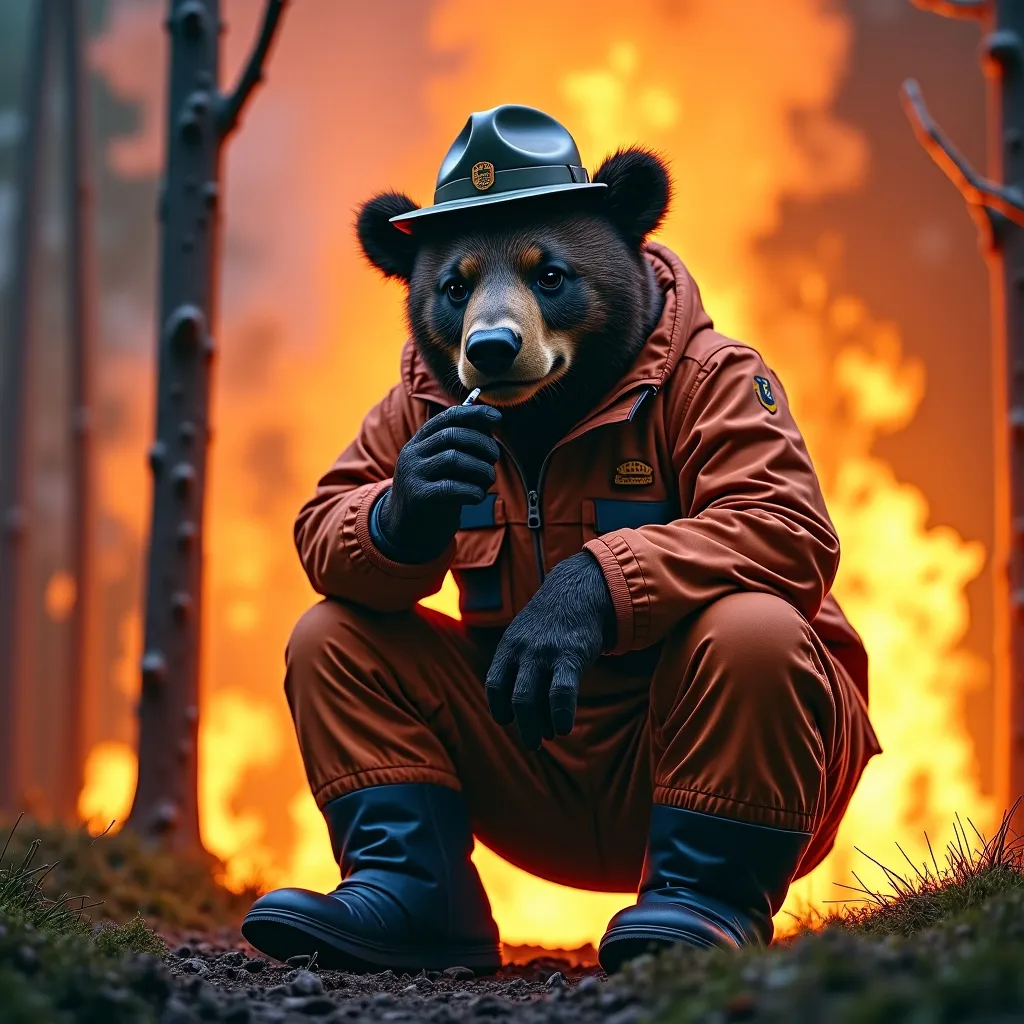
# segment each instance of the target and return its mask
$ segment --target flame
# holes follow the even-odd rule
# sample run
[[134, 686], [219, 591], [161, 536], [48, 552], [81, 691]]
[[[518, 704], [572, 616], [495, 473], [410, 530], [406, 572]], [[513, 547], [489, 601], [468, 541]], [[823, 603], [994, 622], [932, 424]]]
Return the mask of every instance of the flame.
[[[925, 390], [924, 368], [903, 356], [898, 326], [875, 321], [858, 296], [830, 293], [828, 272], [842, 261], [842, 240], [826, 234], [814, 252], [764, 261], [752, 243], [777, 228], [786, 197], [810, 199], [855, 189], [864, 177], [866, 141], [830, 113], [852, 40], [849, 22], [825, 0], [783, 0], [771, 5], [719, 0], [633, 5], [577, 0], [519, 13], [464, 0], [374, 10], [310, 1], [290, 11], [261, 90], [230, 153], [225, 193], [227, 238], [207, 527], [201, 813], [204, 840], [226, 863], [227, 884], [238, 885], [258, 870], [266, 883], [330, 888], [338, 881], [323, 823], [305, 787], [280, 688], [281, 656], [292, 623], [313, 599], [289, 544], [292, 519], [313, 483], [395, 377], [404, 333], [401, 289], [385, 290], [358, 258], [351, 230], [351, 208], [374, 191], [397, 184], [427, 202], [439, 160], [469, 112], [512, 100], [542, 107], [571, 127], [590, 170], [617, 146], [639, 141], [670, 157], [676, 186], [675, 209], [659, 236], [691, 266], [719, 330], [754, 342], [779, 372], [812, 451], [845, 552], [835, 592], [866, 642], [872, 662], [872, 716], [886, 753], [870, 765], [828, 861], [794, 888], [786, 909], [822, 905], [856, 866], [854, 846], [883, 854], [896, 840], [917, 857], [924, 828], [941, 844], [954, 812], [969, 813], [980, 828], [991, 824], [961, 708], [965, 694], [985, 681], [982, 668], [958, 648], [969, 620], [964, 587], [979, 572], [984, 552], [948, 528], [930, 526], [926, 498], [871, 452], [875, 439], [910, 422]], [[142, 104], [141, 130], [107, 154], [122, 174], [151, 174], [159, 170], [164, 63], [158, 4], [118, 0], [92, 61], [116, 95]], [[633, 895], [584, 893], [530, 877], [479, 845], [475, 852], [504, 940], [555, 947], [597, 941], [609, 916]], [[152, 417], [149, 361], [121, 354], [104, 365], [101, 386], [122, 411], [125, 428], [101, 452], [101, 500], [137, 547], [142, 544], [148, 511], [137, 498], [148, 491], [144, 457]], [[96, 823], [123, 813], [135, 770], [130, 746], [102, 741], [91, 753], [80, 812]], [[137, 608], [126, 611], [107, 661], [110, 688], [136, 694], [140, 622]], [[231, 0], [226, 64], [237, 67], [253, 30], [258, 6]], [[113, 333], [152, 335], [150, 311], [124, 303]], [[451, 578], [428, 604], [457, 615]], [[372, 87], [373, 103], [349, 100]]]

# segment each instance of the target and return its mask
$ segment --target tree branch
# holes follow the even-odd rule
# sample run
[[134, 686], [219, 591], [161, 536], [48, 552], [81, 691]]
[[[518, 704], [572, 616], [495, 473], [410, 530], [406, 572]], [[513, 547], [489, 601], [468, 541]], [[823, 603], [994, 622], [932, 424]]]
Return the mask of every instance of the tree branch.
[[243, 108], [255, 87], [262, 79], [262, 69], [276, 31], [279, 20], [287, 0], [267, 0], [262, 26], [254, 48], [235, 87], [230, 94], [222, 96], [219, 105], [217, 120], [219, 130], [223, 138], [229, 135], [237, 125]]
[[952, 18], [969, 19], [981, 19], [988, 13], [992, 6], [991, 0], [910, 0], [919, 9]]
[[931, 116], [923, 100], [918, 83], [914, 80], [906, 80], [901, 88], [901, 100], [918, 139], [931, 157], [958, 189], [969, 204], [997, 212], [1020, 226], [1024, 226], [1024, 197], [1015, 189], [1004, 187], [979, 175], [953, 145]]

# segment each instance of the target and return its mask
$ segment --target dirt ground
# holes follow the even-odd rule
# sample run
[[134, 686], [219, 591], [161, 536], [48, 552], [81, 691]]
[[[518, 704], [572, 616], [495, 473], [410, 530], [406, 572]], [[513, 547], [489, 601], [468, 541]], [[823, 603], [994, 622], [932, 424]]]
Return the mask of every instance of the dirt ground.
[[166, 960], [175, 988], [162, 1017], [162, 1024], [187, 1024], [199, 1020], [216, 1020], [247, 1024], [289, 1024], [312, 1020], [357, 1024], [373, 1022], [466, 1022], [503, 1020], [511, 1022], [564, 1024], [636, 1024], [644, 1013], [640, 1001], [621, 984], [609, 984], [589, 948], [562, 955], [535, 955], [539, 950], [507, 949], [506, 956], [516, 959], [494, 977], [474, 978], [468, 969], [454, 967], [443, 973], [357, 975], [334, 971], [320, 971], [300, 956], [287, 966], [269, 960], [246, 945], [187, 940], [174, 948]]

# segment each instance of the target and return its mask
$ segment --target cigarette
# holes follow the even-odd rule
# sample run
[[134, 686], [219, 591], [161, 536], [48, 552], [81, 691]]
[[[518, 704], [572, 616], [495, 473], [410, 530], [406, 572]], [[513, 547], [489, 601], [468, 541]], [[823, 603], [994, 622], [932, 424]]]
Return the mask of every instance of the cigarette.
[[477, 387], [472, 390], [462, 404], [464, 406], [471, 406], [475, 404], [482, 391], [482, 387]]

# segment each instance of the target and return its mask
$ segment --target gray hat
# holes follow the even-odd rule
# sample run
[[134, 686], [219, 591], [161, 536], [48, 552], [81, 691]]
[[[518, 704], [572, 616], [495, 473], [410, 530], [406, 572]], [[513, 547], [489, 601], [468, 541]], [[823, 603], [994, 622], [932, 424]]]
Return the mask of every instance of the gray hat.
[[446, 155], [439, 172], [432, 206], [421, 208], [390, 218], [390, 222], [406, 233], [412, 233], [413, 221], [450, 212], [560, 192], [605, 189], [605, 184], [591, 183], [572, 136], [559, 122], [536, 108], [506, 103], [486, 111], [473, 113]]

